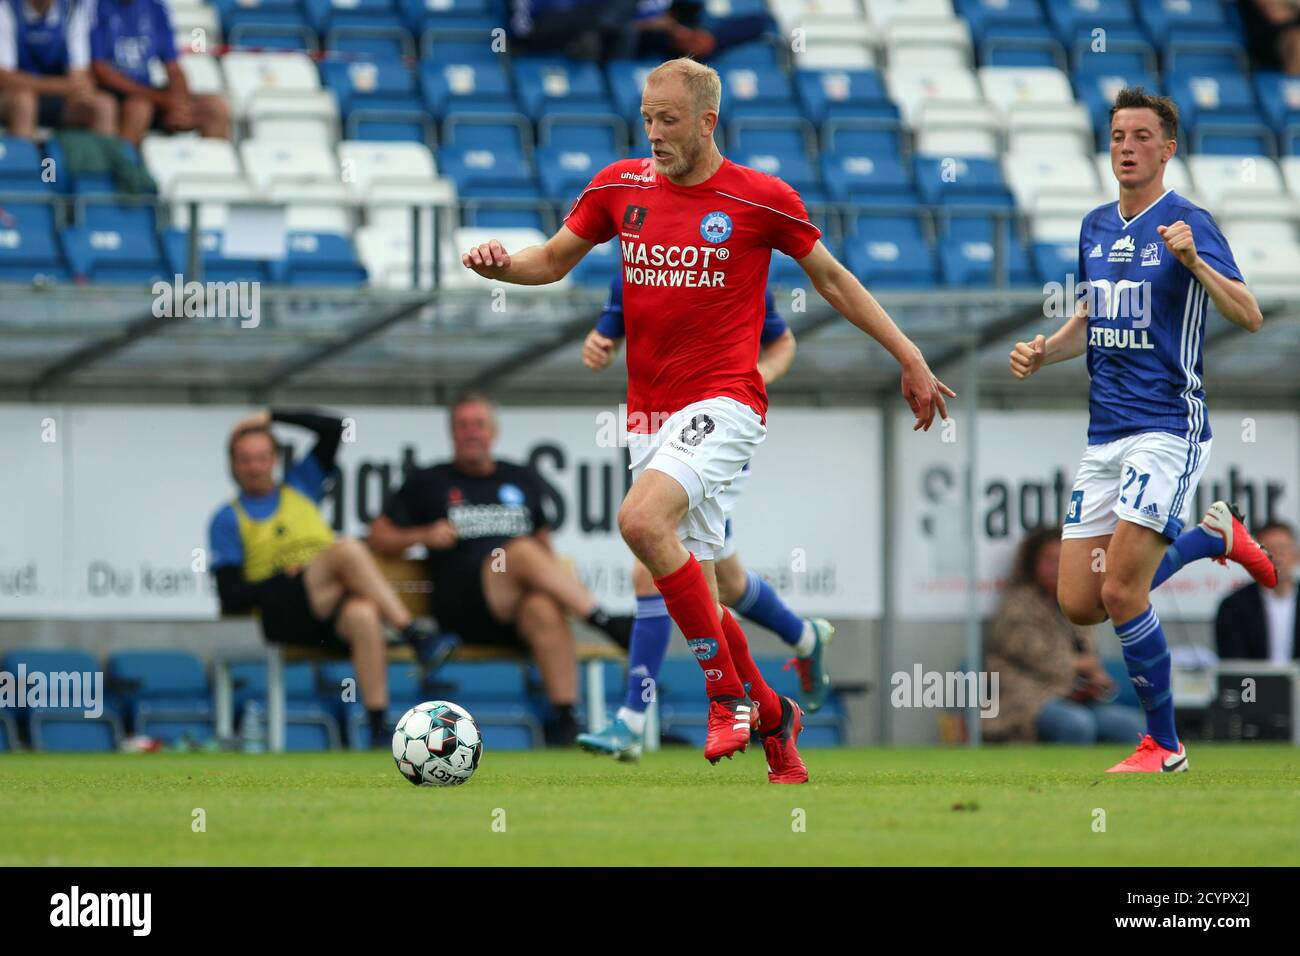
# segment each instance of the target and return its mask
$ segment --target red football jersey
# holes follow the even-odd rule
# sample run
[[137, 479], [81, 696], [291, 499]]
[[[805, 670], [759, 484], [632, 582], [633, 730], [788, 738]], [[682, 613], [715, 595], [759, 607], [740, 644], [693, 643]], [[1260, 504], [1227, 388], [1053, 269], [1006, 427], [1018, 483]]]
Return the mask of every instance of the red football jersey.
[[617, 161], [598, 173], [574, 203], [564, 223], [582, 239], [598, 244], [619, 236], [624, 280], [623, 305], [627, 347], [629, 432], [656, 432], [668, 415], [698, 400], [731, 397], [765, 417], [768, 399], [757, 366], [765, 309], [764, 302], [772, 248], [799, 260], [810, 252], [822, 233], [810, 221], [799, 194], [781, 179], [725, 160], [712, 177], [696, 186], [681, 187], [656, 174], [650, 158]]

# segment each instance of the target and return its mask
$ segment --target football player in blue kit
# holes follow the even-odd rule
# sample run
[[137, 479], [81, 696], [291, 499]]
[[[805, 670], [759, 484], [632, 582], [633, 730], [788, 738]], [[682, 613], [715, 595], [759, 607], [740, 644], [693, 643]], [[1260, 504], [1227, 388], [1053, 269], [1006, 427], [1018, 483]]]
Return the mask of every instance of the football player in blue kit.
[[[752, 570], [745, 570], [736, 552], [731, 519], [727, 519], [724, 545], [715, 562], [720, 602], [775, 633], [795, 651], [786, 668], [794, 668], [800, 679], [800, 704], [811, 713], [821, 708], [831, 688], [824, 660], [824, 651], [835, 630], [824, 618], [800, 618], [785, 603], [768, 582]], [[670, 640], [672, 622], [650, 572], [639, 561], [634, 564], [633, 582], [637, 600], [629, 653], [626, 699], [609, 725], [598, 732], [578, 735], [578, 745], [591, 752], [611, 755], [622, 761], [635, 761], [640, 755], [647, 707]], [[776, 309], [771, 291], [767, 291], [758, 367], [767, 386], [785, 374], [793, 360], [796, 344], [792, 331]], [[607, 367], [624, 335], [622, 308], [622, 273], [612, 282], [606, 306], [584, 344], [583, 361], [587, 367], [597, 371]], [[733, 505], [749, 475], [748, 465], [726, 492]]]
[[[1178, 110], [1172, 100], [1129, 87], [1119, 93], [1110, 114], [1110, 157], [1120, 197], [1084, 216], [1079, 239], [1078, 280], [1084, 292], [1071, 319], [1053, 335], [1017, 343], [1010, 357], [1012, 374], [1023, 379], [1044, 365], [1086, 355], [1091, 379], [1087, 447], [1077, 470], [1062, 535], [1058, 598], [1062, 611], [1078, 626], [1112, 620], [1133, 684], [1146, 712], [1147, 732], [1134, 753], [1108, 772], [1175, 772], [1188, 770], [1187, 753], [1175, 730], [1169, 647], [1148, 593], [1189, 562], [1203, 558], [1241, 563], [1262, 586], [1274, 587], [1277, 573], [1270, 556], [1250, 537], [1236, 508], [1215, 501], [1199, 524], [1184, 531], [1196, 488], [1208, 462], [1212, 440], [1201, 376], [1205, 314], [1208, 299], [1225, 319], [1252, 333], [1262, 326], [1262, 316], [1212, 215], [1163, 185], [1164, 169], [1177, 150]], [[1105, 559], [1098, 572], [1094, 556], [1104, 552]]]

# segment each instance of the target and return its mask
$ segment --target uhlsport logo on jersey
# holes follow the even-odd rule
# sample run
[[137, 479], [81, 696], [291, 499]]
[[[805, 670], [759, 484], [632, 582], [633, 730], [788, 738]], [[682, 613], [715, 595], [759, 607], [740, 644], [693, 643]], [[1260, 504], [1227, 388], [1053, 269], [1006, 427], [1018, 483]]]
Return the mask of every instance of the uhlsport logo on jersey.
[[687, 644], [697, 660], [704, 661], [713, 659], [717, 653], [719, 648], [718, 642], [715, 639], [709, 638], [688, 639]]
[[701, 221], [700, 230], [701, 236], [706, 240], [714, 244], [724, 242], [731, 236], [733, 229], [733, 224], [729, 215], [721, 211], [714, 211], [706, 214]]

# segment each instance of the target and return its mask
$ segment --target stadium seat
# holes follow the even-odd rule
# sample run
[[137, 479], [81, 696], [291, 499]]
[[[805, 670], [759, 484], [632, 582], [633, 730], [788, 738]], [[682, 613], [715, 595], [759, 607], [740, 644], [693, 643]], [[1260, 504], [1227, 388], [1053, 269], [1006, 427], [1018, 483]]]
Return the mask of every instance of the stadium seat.
[[1249, 60], [1241, 41], [1230, 34], [1222, 34], [1216, 37], [1200, 37], [1193, 39], [1172, 38], [1164, 47], [1164, 67], [1167, 73], [1174, 74], [1225, 75], [1244, 75], [1249, 69]]
[[1056, 193], [1071, 192], [1093, 195], [1102, 190], [1092, 158], [1076, 153], [1035, 153], [1008, 153], [1003, 159], [1003, 176], [1016, 198], [1017, 205], [1024, 209], [1032, 209], [1036, 198], [1041, 193], [1050, 192]]
[[785, 31], [785, 36], [791, 36], [796, 67], [800, 70], [835, 71], [852, 71], [873, 70], [879, 65], [878, 46], [878, 35], [867, 21], [819, 17], [803, 21], [797, 28], [803, 32], [795, 36], [790, 30]]
[[955, 16], [951, 0], [866, 0], [865, 5], [868, 20], [878, 29], [882, 31], [886, 29], [894, 22], [901, 19], [916, 20], [945, 21], [951, 19]]
[[536, 122], [548, 110], [577, 114], [614, 112], [615, 107], [607, 88], [605, 78], [598, 66], [554, 57], [522, 57], [514, 59], [512, 64], [515, 86], [524, 113]]
[[54, 207], [47, 203], [14, 203], [0, 199], [0, 279], [7, 281], [30, 281], [39, 277], [52, 281], [63, 281], [69, 278], [55, 231]]
[[337, 99], [347, 138], [352, 139], [435, 143], [435, 127], [426, 110], [414, 69], [400, 62], [372, 62], [359, 60], [348, 62], [327, 62], [322, 65], [322, 79]]
[[995, 244], [986, 240], [946, 239], [939, 242], [939, 260], [944, 283], [950, 287], [964, 288], [1033, 285], [1036, 280], [1030, 253], [1021, 243], [1015, 242], [1004, 247], [1005, 258], [1000, 267], [997, 265]]
[[1011, 206], [1012, 202], [998, 165], [995, 161], [983, 158], [940, 156], [917, 156], [914, 162], [915, 179], [922, 202], [935, 205], [948, 201], [958, 200], [971, 205]]
[[850, 236], [845, 238], [846, 266], [870, 289], [916, 289], [931, 288], [940, 282], [934, 250], [925, 241], [905, 240], [883, 240]]
[[1092, 192], [1085, 190], [1067, 191], [1058, 194], [1050, 191], [1037, 193], [1033, 205], [1029, 210], [1031, 233], [1035, 242], [1066, 243], [1073, 247], [1077, 261], [1080, 228], [1083, 217], [1099, 206], [1116, 201], [1114, 195], [1108, 195], [1099, 190]]
[[1218, 207], [1227, 196], [1266, 199], [1274, 197], [1285, 201], [1286, 190], [1278, 165], [1273, 159], [1265, 156], [1247, 156], [1193, 155], [1187, 161], [1198, 195], [1204, 200], [1206, 207], [1212, 210]]
[[314, 27], [323, 36], [329, 31], [344, 27], [371, 28], [387, 28], [404, 27], [394, 0], [304, 0], [308, 17]]
[[781, 178], [799, 192], [805, 204], [824, 203], [826, 198], [818, 166], [809, 161], [806, 156], [774, 153], [751, 153], [736, 155], [735, 160], [741, 165]]
[[1246, 281], [1258, 295], [1279, 294], [1294, 296], [1300, 289], [1300, 242], [1293, 240], [1286, 244], [1275, 232], [1257, 231], [1248, 223], [1224, 229], [1224, 233], [1233, 251], [1234, 257]]
[[1053, 68], [983, 66], [977, 71], [980, 85], [986, 101], [1008, 119], [1021, 107], [1055, 107], [1074, 103], [1074, 95], [1069, 78], [1064, 71]]
[[897, 121], [898, 110], [886, 93], [883, 81], [878, 71], [867, 69], [852, 70], [836, 69], [800, 69], [795, 76], [796, 88], [805, 113], [816, 125], [833, 118], [878, 118]]
[[366, 283], [366, 272], [358, 259], [350, 237], [331, 233], [292, 232], [287, 235], [287, 253], [280, 279], [290, 286], [358, 286]]
[[1158, 45], [1163, 46], [1172, 38], [1210, 38], [1222, 36], [1227, 26], [1221, 0], [1153, 0], [1136, 4], [1138, 17], [1146, 31]]
[[169, 198], [171, 202], [170, 222], [173, 227], [188, 228], [190, 222], [191, 206], [197, 206], [199, 229], [224, 229], [227, 221], [229, 206], [233, 204], [255, 204], [260, 199], [245, 179], [217, 180], [187, 180], [182, 178], [172, 186]]
[[[25, 726], [32, 749], [39, 751], [74, 752], [115, 751], [121, 739], [123, 731], [120, 717], [109, 701], [100, 698], [103, 713], [96, 717], [85, 716], [91, 702], [85, 678], [100, 672], [100, 666], [94, 657], [81, 651], [33, 649], [21, 649], [7, 652], [0, 663], [0, 670], [17, 676], [21, 667], [27, 675], [39, 672], [45, 674], [47, 692], [52, 692], [55, 683], [70, 689], [82, 688], [83, 709], [54, 707], [15, 707], [8, 712], [20, 726]], [[84, 675], [73, 682], [51, 681], [50, 674]]]
[[802, 114], [789, 75], [779, 70], [767, 71], [746, 67], [732, 67], [719, 70], [722, 86], [722, 95], [729, 119], [733, 121], [750, 118], [802, 119]]
[[816, 154], [816, 130], [807, 120], [800, 118], [743, 118], [732, 121], [727, 128], [728, 151], [735, 153], [759, 153], [813, 158]]
[[76, 226], [65, 228], [60, 235], [69, 269], [77, 281], [107, 284], [152, 283], [166, 278], [164, 261], [156, 232], [124, 225], [113, 228], [99, 228]]
[[343, 26], [333, 27], [326, 36], [325, 45], [327, 52], [363, 58], [376, 61], [401, 61], [415, 59], [416, 43], [410, 31], [405, 26]]
[[321, 89], [320, 75], [313, 61], [303, 53], [288, 52], [274, 53], [250, 53], [237, 51], [228, 53], [220, 60], [230, 98], [233, 115], [238, 119], [247, 118], [254, 99], [261, 94], [270, 92], [279, 95], [314, 92]]
[[909, 170], [895, 157], [870, 157], [853, 154], [827, 153], [822, 158], [823, 181], [832, 200], [837, 201], [889, 207], [913, 205], [918, 201]]
[[500, 23], [494, 3], [490, 0], [399, 0], [399, 9], [408, 28], [419, 36], [429, 29], [454, 30], [477, 30], [487, 32]]
[[[369, 285], [376, 288], [391, 289], [412, 289], [415, 252], [410, 239], [410, 224], [404, 229], [380, 223], [357, 228], [355, 238], [358, 257], [366, 269]], [[428, 244], [422, 246], [419, 288], [430, 288], [433, 283], [433, 250], [431, 236]]]
[[493, 739], [504, 749], [519, 749], [542, 744], [540, 722], [527, 706], [527, 688], [523, 669], [518, 663], [495, 661], [459, 662], [453, 660], [439, 669], [434, 679], [436, 692], [447, 699], [453, 699], [471, 713], [483, 733], [485, 748]]
[[962, 156], [995, 159], [1001, 154], [1001, 138], [1002, 118], [993, 108], [984, 104], [966, 104], [950, 106], [935, 101], [924, 109], [914, 128], [915, 149], [918, 154], [933, 156]]
[[[310, 662], [286, 663], [284, 670], [286, 729], [286, 751], [316, 751], [336, 749], [342, 744], [335, 715], [317, 700], [322, 688], [318, 688], [315, 668]], [[267, 696], [266, 664], [262, 661], [232, 662], [230, 669], [233, 687], [234, 713], [243, 714], [248, 704], [256, 702], [265, 708]]]
[[211, 95], [224, 93], [225, 87], [221, 65], [216, 57], [207, 53], [192, 52], [179, 54], [178, 61], [192, 94], [196, 95]]
[[1079, 102], [1046, 104], [1026, 104], [1013, 109], [1007, 120], [1007, 148], [1009, 152], [1028, 153], [1065, 150], [1075, 151], [1085, 155], [1094, 151], [1095, 145], [1092, 121], [1087, 108]]
[[527, 156], [531, 156], [534, 148], [532, 123], [522, 114], [499, 113], [489, 114], [466, 114], [454, 113], [446, 118], [443, 124], [443, 145], [463, 149], [487, 150]]
[[118, 651], [109, 656], [106, 665], [106, 681], [121, 710], [127, 714], [132, 732], [150, 736], [170, 744], [186, 736], [200, 743], [214, 734], [211, 693], [203, 665], [197, 656], [183, 651]]
[[[458, 63], [499, 61], [505, 51], [498, 49], [489, 30], [459, 28], [452, 26], [440, 28], [433, 24], [420, 32], [421, 60], [442, 63]], [[426, 0], [426, 2], [441, 2], [441, 0]]]
[[938, 102], [947, 107], [963, 104], [977, 105], [983, 102], [983, 95], [975, 73], [967, 69], [953, 69], [943, 70], [916, 68], [908, 70], [886, 69], [886, 86], [895, 102], [899, 105], [903, 117], [909, 124], [916, 125], [923, 109], [929, 104]]
[[267, 141], [251, 138], [240, 142], [239, 151], [243, 168], [251, 185], [258, 191], [267, 191], [274, 183], [291, 182], [326, 182], [340, 184], [340, 168], [332, 150], [320, 143], [277, 140]]
[[821, 139], [823, 150], [827, 152], [896, 158], [906, 155], [906, 142], [902, 127], [898, 120], [881, 118], [861, 119], [828, 119], [821, 128]]
[[452, 110], [467, 112], [504, 112], [518, 113], [520, 108], [514, 96], [509, 74], [504, 64], [495, 60], [462, 62], [426, 60], [420, 64], [419, 80], [424, 99], [430, 111], [437, 117], [442, 118]]
[[259, 140], [285, 140], [295, 142], [313, 141], [331, 146], [338, 140], [340, 123], [338, 106], [333, 92], [326, 90], [287, 92], [272, 90], [262, 90], [253, 98], [248, 114], [249, 136]]
[[956, 69], [968, 69], [974, 66], [970, 30], [964, 20], [952, 18], [919, 20], [899, 19], [890, 23], [884, 34], [884, 44], [890, 68], [899, 70], [947, 68]]
[[600, 170], [617, 159], [615, 152], [607, 150], [552, 146], [538, 149], [538, 169], [543, 195], [550, 199], [571, 202]]
[[146, 168], [154, 180], [162, 196], [171, 198], [180, 183], [193, 186], [212, 184], [246, 183], [235, 146], [230, 141], [207, 138], [175, 137], [152, 134], [144, 138], [141, 149]]
[[535, 181], [532, 165], [524, 155], [490, 148], [463, 147], [448, 145], [439, 150], [439, 166], [443, 173], [455, 182], [458, 196], [462, 199], [487, 196], [519, 199], [540, 198], [540, 193]]
[[1032, 257], [1037, 280], [1042, 283], [1065, 283], [1069, 275], [1077, 275], [1079, 262], [1078, 225], [1076, 222], [1074, 240], [1042, 241], [1034, 241], [1032, 248]]
[[266, 198], [270, 203], [285, 206], [285, 229], [290, 232], [305, 232], [350, 234], [356, 223], [354, 202], [343, 183], [335, 179], [331, 181], [276, 181], [267, 189]]
[[1179, 105], [1182, 126], [1191, 132], [1191, 151], [1231, 155], [1250, 153], [1277, 155], [1274, 133], [1258, 110], [1252, 85], [1245, 76], [1236, 74], [1179, 73], [1168, 77], [1169, 91]]
[[37, 145], [29, 140], [10, 136], [0, 136], [0, 193], [27, 192], [45, 194], [53, 191], [47, 176], [43, 176], [43, 158]]
[[[173, 32], [174, 45], [182, 61], [182, 69], [187, 55], [196, 52], [202, 54], [222, 44], [223, 36], [218, 12], [214, 6], [202, 5], [198, 6], [173, 6], [169, 10]], [[193, 92], [198, 92], [191, 82], [190, 87]]]
[[549, 113], [544, 115], [538, 125], [538, 145], [575, 149], [602, 150], [623, 157], [627, 151], [629, 137], [626, 123], [616, 114], [579, 114]]
[[1046, 0], [1045, 5], [1049, 19], [1062, 42], [1071, 49], [1079, 39], [1091, 40], [1096, 30], [1104, 30], [1105, 37], [1131, 35], [1138, 27], [1130, 0]]
[[596, 246], [591, 250], [570, 273], [574, 285], [586, 289], [607, 289], [618, 273], [621, 267], [621, 257], [617, 238]]
[[1163, 90], [1154, 75], [1135, 73], [1126, 74], [1112, 73], [1085, 75], [1076, 73], [1074, 79], [1079, 99], [1091, 114], [1096, 140], [1096, 148], [1108, 148], [1109, 138], [1109, 114], [1116, 97], [1121, 89], [1132, 86], [1139, 86], [1158, 95]]
[[1143, 40], [1109, 39], [1104, 48], [1087, 41], [1079, 41], [1074, 50], [1074, 75], [1083, 77], [1099, 75], [1128, 74], [1155, 75], [1158, 70], [1157, 52], [1150, 44]]
[[338, 144], [337, 153], [343, 181], [358, 196], [368, 195], [379, 184], [389, 184], [425, 186], [433, 182], [436, 172], [433, 154], [429, 148], [422, 144], [403, 142], [396, 143], [343, 141]]
[[1279, 161], [1285, 183], [1292, 197], [1300, 201], [1300, 157], [1294, 156], [1288, 156]]
[[[235, 282], [271, 282], [270, 264], [266, 261], [227, 257], [223, 253], [223, 235], [218, 229], [205, 229], [198, 234], [199, 254], [203, 280], [222, 283]], [[187, 229], [174, 228], [164, 231], [161, 238], [169, 275], [191, 275], [189, 249], [189, 233]]]
[[1289, 77], [1273, 71], [1257, 71], [1254, 76], [1257, 98], [1266, 120], [1281, 138], [1282, 146], [1281, 152], [1287, 154], [1297, 154], [1296, 144], [1300, 142], [1300, 77]]
[[21, 748], [21, 744], [17, 722], [10, 714], [7, 709], [0, 709], [0, 752], [12, 752]]

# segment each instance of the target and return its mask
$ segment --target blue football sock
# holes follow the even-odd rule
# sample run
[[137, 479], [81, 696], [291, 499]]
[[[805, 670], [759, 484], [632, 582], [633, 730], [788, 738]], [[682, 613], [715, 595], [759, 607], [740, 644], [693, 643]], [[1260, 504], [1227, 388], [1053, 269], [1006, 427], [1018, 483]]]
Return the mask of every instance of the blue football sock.
[[648, 691], [654, 688], [670, 642], [672, 622], [661, 595], [638, 597], [629, 648], [627, 687], [624, 706], [636, 713], [644, 713], [648, 705]]
[[1198, 525], [1180, 534], [1169, 546], [1152, 580], [1151, 589], [1153, 590], [1188, 563], [1203, 558], [1222, 555], [1227, 545], [1222, 536], [1208, 532]]
[[1175, 725], [1171, 681], [1171, 660], [1167, 642], [1154, 607], [1149, 607], [1135, 618], [1114, 628], [1122, 646], [1123, 654], [1132, 683], [1146, 713], [1148, 733], [1165, 749], [1177, 751], [1179, 745]]
[[787, 644], [793, 646], [799, 642], [804, 628], [804, 620], [794, 613], [769, 584], [754, 571], [747, 571], [747, 588], [733, 609], [748, 619], [774, 632]]

